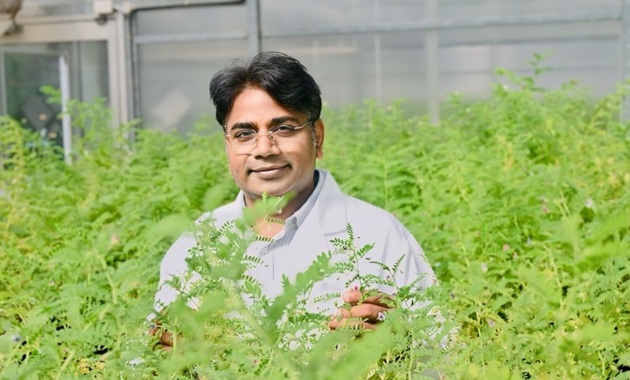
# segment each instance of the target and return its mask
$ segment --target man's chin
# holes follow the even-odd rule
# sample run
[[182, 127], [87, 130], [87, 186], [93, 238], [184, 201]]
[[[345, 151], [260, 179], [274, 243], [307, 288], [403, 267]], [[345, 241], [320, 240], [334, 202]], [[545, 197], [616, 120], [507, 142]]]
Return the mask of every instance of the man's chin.
[[254, 192], [259, 199], [263, 197], [263, 193], [267, 197], [280, 197], [292, 193], [291, 189], [287, 186], [282, 186], [281, 184], [277, 184], [280, 186], [270, 186], [267, 184], [268, 186], [261, 187]]

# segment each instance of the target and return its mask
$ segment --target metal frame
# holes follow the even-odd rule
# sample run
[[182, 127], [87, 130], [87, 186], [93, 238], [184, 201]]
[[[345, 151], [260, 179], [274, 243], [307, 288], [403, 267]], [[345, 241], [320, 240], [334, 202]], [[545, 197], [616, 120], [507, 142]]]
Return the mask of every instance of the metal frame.
[[[274, 32], [264, 34], [263, 38], [309, 36], [318, 35], [341, 34], [356, 34], [392, 32], [445, 30], [498, 27], [547, 25], [552, 24], [565, 24], [606, 21], [621, 21], [621, 12], [590, 12], [581, 14], [561, 15], [529, 16], [497, 18], [451, 20], [430, 20], [408, 23], [385, 23], [377, 25], [328, 28], [290, 30], [282, 33]], [[432, 7], [430, 3], [437, 0], [427, 0], [427, 6]], [[437, 13], [437, 9], [429, 11]]]
[[[427, 59], [426, 63], [427, 81], [426, 91], [430, 121], [438, 123], [440, 116], [439, 98], [434, 95], [439, 93], [439, 68], [438, 51], [441, 46], [438, 37], [438, 32], [447, 30], [502, 27], [571, 24], [589, 22], [621, 22], [623, 18], [627, 24], [624, 29], [627, 43], [624, 47], [625, 62], [623, 77], [630, 79], [630, 20], [630, 0], [624, 0], [625, 13], [604, 11], [575, 14], [561, 14], [537, 16], [524, 16], [520, 17], [450, 20], [439, 20], [437, 0], [425, 0], [427, 19], [421, 22], [390, 24], [384, 23], [368, 26], [360, 26], [290, 30], [279, 32], [263, 32], [260, 17], [260, 0], [247, 0], [248, 26], [247, 35], [235, 33], [209, 33], [170, 35], [158, 35], [134, 37], [133, 44], [134, 77], [137, 78], [138, 68], [138, 49], [142, 44], [242, 39], [248, 38], [250, 55], [254, 55], [262, 50], [262, 38], [275, 38], [357, 34], [375, 34], [375, 52], [376, 68], [380, 67], [380, 43], [379, 34], [397, 32], [423, 32]], [[135, 82], [136, 105], [134, 113], [139, 116], [137, 106], [139, 98], [138, 82]], [[379, 75], [377, 71], [377, 93], [379, 85]], [[630, 118], [630, 105], [629, 103], [627, 117]]]
[[60, 54], [59, 57], [60, 79], [60, 89], [62, 112], [62, 127], [64, 158], [67, 163], [71, 163], [72, 143], [72, 129], [71, 118], [67, 109], [70, 98], [70, 74], [67, 59], [64, 54]]
[[[561, 14], [499, 18], [440, 20], [437, 10], [437, 0], [425, 0], [427, 20], [410, 23], [378, 23], [374, 25], [329, 28], [321, 27], [264, 33], [262, 26], [259, 0], [233, 1], [189, 0], [164, 0], [150, 6], [139, 6], [131, 1], [115, 7], [116, 11], [104, 25], [96, 24], [92, 15], [38, 18], [19, 20], [24, 26], [23, 34], [0, 38], [0, 45], [7, 44], [88, 40], [105, 40], [108, 44], [111, 105], [117, 113], [115, 121], [125, 122], [139, 115], [140, 96], [139, 81], [139, 48], [144, 44], [156, 44], [174, 42], [193, 42], [219, 40], [249, 40], [249, 54], [253, 56], [261, 51], [263, 38], [270, 38], [356, 34], [374, 34], [376, 68], [380, 67], [380, 34], [398, 32], [422, 32], [427, 53], [427, 96], [431, 121], [439, 121], [439, 99], [433, 95], [439, 92], [439, 73], [438, 48], [445, 45], [439, 43], [438, 31], [464, 29], [569, 24], [595, 22], [616, 22], [621, 26], [620, 41], [620, 52], [623, 62], [619, 77], [630, 81], [630, 0], [623, 0], [621, 11], [606, 11], [572, 14]], [[214, 6], [240, 3], [246, 7], [248, 27], [246, 33], [205, 33], [137, 36], [137, 21], [134, 13], [147, 9], [167, 8], [189, 6]], [[625, 102], [623, 112], [623, 117], [630, 120], [630, 101]], [[377, 70], [377, 91], [380, 83], [380, 74]]]
[[[32, 54], [34, 52], [30, 50], [21, 46], [16, 48], [12, 46], [8, 49], [0, 45], [0, 83], [6, 83], [7, 77], [6, 79], [5, 55], [8, 53]], [[7, 112], [8, 106], [8, 98], [6, 94], [6, 86], [2, 86], [0, 89], [0, 114]], [[60, 55], [55, 53], [49, 52], [44, 53], [36, 53], [42, 55], [58, 57]]]
[[[425, 38], [426, 42], [427, 60], [426, 64], [427, 72], [427, 78], [426, 97], [428, 100], [428, 110], [430, 121], [434, 124], [438, 124], [440, 117], [440, 100], [438, 96], [430, 96], [433, 94], [439, 94], [439, 64], [438, 53], [439, 49], [438, 32], [436, 29], [426, 30]], [[429, 22], [435, 23], [439, 19], [438, 14], [438, 9], [437, 0], [426, 0], [426, 13]]]
[[[621, 23], [620, 54], [622, 58], [621, 70], [620, 74], [626, 89], [630, 88], [630, 0], [623, 0], [621, 16]], [[630, 99], [627, 95], [624, 99], [620, 115], [622, 120], [626, 121], [630, 120]]]
[[[70, 84], [70, 75], [68, 62], [68, 58], [64, 52], [57, 53], [51, 52], [36, 52], [24, 47], [24, 45], [19, 45], [18, 48], [11, 46], [9, 53], [34, 54], [41, 56], [48, 56], [57, 58], [59, 66], [59, 75], [62, 117], [61, 121], [62, 127], [62, 134], [63, 138], [62, 145], [66, 162], [70, 163], [72, 150], [71, 145], [71, 138], [72, 132], [70, 115], [66, 113], [71, 91]], [[4, 60], [6, 52], [4, 48], [0, 44], [0, 69], [1, 83], [6, 83], [6, 74], [4, 64]], [[5, 95], [6, 87], [2, 86], [2, 96], [0, 104], [0, 111], [5, 111], [7, 108], [7, 98]]]
[[137, 7], [128, 10], [129, 22], [127, 23], [129, 32], [129, 46], [130, 58], [127, 72], [131, 73], [133, 83], [132, 96], [129, 100], [129, 108], [135, 118], [141, 117], [140, 107], [141, 103], [139, 49], [141, 45], [180, 42], [197, 42], [227, 40], [248, 40], [250, 57], [260, 53], [262, 48], [262, 36], [260, 12], [260, 0], [249, 0], [245, 1], [200, 1], [185, 5], [208, 6], [232, 5], [244, 3], [246, 7], [248, 28], [246, 33], [201, 33], [156, 35], [138, 36], [138, 27], [136, 13], [145, 10], [150, 10], [166, 8], [172, 8], [174, 5]]
[[[87, 15], [62, 17], [58, 16], [48, 17], [18, 19], [22, 27], [22, 32], [14, 35], [0, 37], [0, 47], [6, 45], [90, 41], [103, 41], [107, 43], [109, 76], [110, 104], [114, 112], [114, 123], [119, 124], [129, 120], [128, 104], [126, 98], [127, 69], [119, 67], [119, 61], [125, 58], [120, 56], [124, 48], [125, 35], [116, 28], [117, 24], [108, 20], [104, 22], [96, 22], [95, 17]], [[114, 19], [125, 16], [122, 15], [115, 15]]]
[[247, 8], [248, 18], [248, 24], [249, 28], [248, 30], [249, 50], [250, 56], [254, 56], [261, 52], [262, 46], [262, 32], [260, 10], [260, 5], [259, 0], [247, 0], [246, 4]]

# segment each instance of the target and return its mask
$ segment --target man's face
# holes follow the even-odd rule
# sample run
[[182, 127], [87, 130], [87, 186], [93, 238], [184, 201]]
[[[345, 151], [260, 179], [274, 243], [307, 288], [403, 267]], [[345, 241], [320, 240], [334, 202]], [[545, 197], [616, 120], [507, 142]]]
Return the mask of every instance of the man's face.
[[247, 88], [236, 98], [226, 123], [226, 129], [228, 133], [244, 129], [251, 129], [261, 133], [247, 149], [238, 148], [231, 139], [226, 139], [226, 146], [230, 171], [237, 185], [244, 193], [248, 205], [260, 198], [264, 192], [270, 196], [279, 196], [293, 192], [297, 199], [305, 200], [313, 189], [313, 176], [316, 158], [321, 158], [324, 134], [324, 126], [320, 119], [314, 123], [316, 144], [314, 144], [310, 124], [296, 132], [293, 137], [282, 139], [276, 137], [272, 140], [265, 132], [281, 124], [297, 127], [309, 122], [306, 115], [287, 110], [275, 102], [265, 91], [258, 88]]

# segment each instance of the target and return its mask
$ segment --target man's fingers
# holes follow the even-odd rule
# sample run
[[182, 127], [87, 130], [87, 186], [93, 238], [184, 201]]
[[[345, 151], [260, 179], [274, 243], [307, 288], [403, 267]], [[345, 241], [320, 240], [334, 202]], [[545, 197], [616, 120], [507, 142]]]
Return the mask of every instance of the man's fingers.
[[357, 286], [353, 288], [349, 289], [342, 293], [341, 297], [343, 301], [352, 305], [355, 305], [359, 303], [368, 303], [378, 305], [384, 307], [393, 307], [394, 303], [391, 297], [387, 294], [381, 293], [363, 298], [363, 294]]
[[173, 338], [172, 334], [168, 331], [164, 330], [161, 335], [160, 338], [160, 343], [163, 345], [168, 346], [172, 346], [173, 344]]
[[343, 292], [341, 297], [344, 302], [352, 304], [356, 304], [360, 302], [362, 295], [358, 287], [356, 287], [347, 290]]
[[363, 320], [371, 323], [375, 323], [379, 322], [383, 320], [383, 315], [389, 310], [389, 308], [373, 304], [365, 303], [353, 306], [348, 309], [343, 308], [339, 309], [337, 316], [333, 317], [333, 319], [347, 318], [354, 318], [359, 320]]
[[329, 323], [329, 328], [332, 330], [343, 328], [360, 329], [365, 329], [370, 330], [375, 328], [377, 324], [384, 320], [388, 311], [394, 306], [391, 296], [382, 293], [366, 297], [363, 300], [363, 295], [357, 286], [342, 293], [342, 300], [352, 306], [349, 308], [339, 308], [337, 315], [333, 317]]
[[362, 304], [354, 306], [350, 308], [350, 316], [360, 318], [369, 322], [374, 323], [380, 322], [384, 318], [382, 317], [389, 309], [389, 308], [377, 305], [376, 304], [362, 303]]
[[373, 323], [364, 321], [359, 318], [349, 317], [339, 317], [331, 320], [328, 325], [329, 329], [333, 330], [340, 329], [368, 330], [373, 330], [377, 326]]
[[376, 305], [387, 308], [391, 308], [394, 306], [394, 302], [392, 298], [389, 296], [385, 294], [377, 294], [379, 295], [370, 296], [365, 298], [362, 303], [364, 303]]
[[173, 338], [172, 334], [168, 331], [162, 328], [159, 323], [154, 323], [149, 327], [148, 335], [155, 336], [159, 334], [159, 340], [158, 344], [169, 347], [173, 345]]

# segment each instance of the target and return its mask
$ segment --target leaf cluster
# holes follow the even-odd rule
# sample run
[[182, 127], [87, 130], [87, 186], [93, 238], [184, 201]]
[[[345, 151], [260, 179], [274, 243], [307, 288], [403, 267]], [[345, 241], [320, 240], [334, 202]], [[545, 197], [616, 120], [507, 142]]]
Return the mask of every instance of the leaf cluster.
[[[373, 334], [349, 330], [328, 334], [325, 320], [304, 310], [305, 295], [317, 278], [338, 270], [375, 287], [382, 280], [363, 275], [356, 264], [371, 247], [356, 247], [350, 226], [347, 238], [334, 241], [336, 252], [324, 252], [303, 275], [284, 280], [284, 294], [269, 300], [246, 270], [259, 262], [244, 250], [255, 237], [248, 233], [247, 221], [217, 228], [209, 224], [197, 227], [203, 242], [189, 263], [204, 277], [191, 294], [203, 300], [196, 312], [187, 307], [187, 299], [178, 300], [161, 319], [177, 338], [174, 352], [153, 351], [144, 320], [152, 311], [160, 261], [171, 242], [200, 215], [234, 198], [237, 191], [226, 168], [222, 135], [203, 128], [188, 136], [136, 129], [133, 124], [114, 129], [105, 103], [72, 103], [70, 110], [77, 134], [70, 165], [63, 161], [63, 154], [9, 118], [0, 116], [0, 378], [154, 378], [419, 378], [423, 376], [454, 378], [627, 378], [630, 367], [630, 293], [630, 128], [617, 117], [624, 89], [594, 102], [578, 84], [569, 83], [556, 90], [542, 90], [533, 78], [521, 78], [504, 70], [505, 81], [496, 85], [489, 100], [470, 104], [455, 95], [449, 107], [452, 111], [439, 126], [406, 115], [401, 104], [384, 107], [371, 102], [339, 111], [327, 110], [327, 156], [323, 162], [347, 193], [393, 212], [421, 243], [441, 283], [420, 295], [409, 288], [399, 288], [399, 297], [429, 301], [426, 308], [393, 312]], [[264, 213], [282, 206], [281, 200], [270, 199]], [[343, 264], [330, 259], [333, 255], [346, 255]]]

